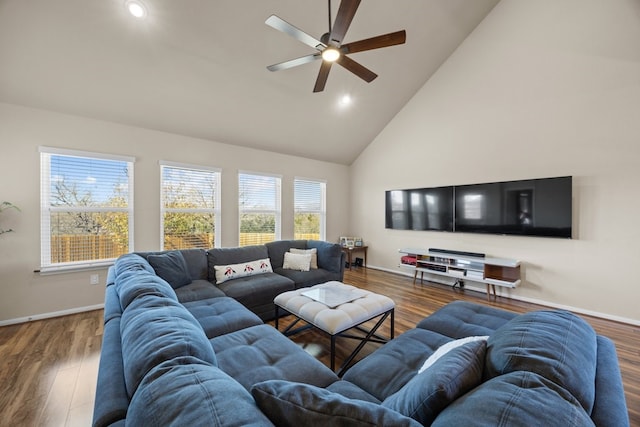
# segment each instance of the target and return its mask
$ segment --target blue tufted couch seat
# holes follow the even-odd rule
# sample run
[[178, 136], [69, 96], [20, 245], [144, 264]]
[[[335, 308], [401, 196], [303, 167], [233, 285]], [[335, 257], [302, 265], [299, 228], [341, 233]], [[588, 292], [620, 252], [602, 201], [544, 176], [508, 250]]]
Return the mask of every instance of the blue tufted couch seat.
[[357, 363], [341, 378], [237, 301], [226, 294], [182, 303], [177, 292], [141, 255], [129, 254], [120, 257], [112, 268], [106, 291], [104, 328], [93, 422], [93, 426], [314, 426], [318, 425], [447, 426], [519, 426], [542, 425], [580, 426], [629, 426], [628, 416], [615, 347], [609, 339], [598, 335], [579, 317], [563, 310], [544, 310], [518, 315], [491, 307], [459, 301], [447, 305]]

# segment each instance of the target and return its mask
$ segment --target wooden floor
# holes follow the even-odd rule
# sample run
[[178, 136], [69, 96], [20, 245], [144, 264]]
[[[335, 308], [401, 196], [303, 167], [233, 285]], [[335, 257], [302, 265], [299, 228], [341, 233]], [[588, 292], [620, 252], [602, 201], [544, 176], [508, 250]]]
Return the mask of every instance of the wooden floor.
[[[89, 426], [91, 422], [102, 332], [102, 310], [0, 328], [0, 426]], [[499, 297], [488, 303], [485, 294], [467, 290], [454, 290], [450, 287], [432, 284], [413, 286], [411, 278], [360, 267], [345, 274], [344, 282], [392, 297], [396, 304], [395, 325], [396, 336], [412, 327], [421, 319], [451, 301], [464, 300], [493, 306], [520, 313], [541, 308], [535, 305]], [[582, 315], [599, 333], [612, 338], [616, 344], [632, 426], [640, 427], [640, 327], [632, 326]], [[311, 330], [292, 337], [300, 346], [329, 365], [329, 337]], [[336, 360], [338, 365], [355, 344], [352, 340], [338, 339]], [[362, 358], [380, 345], [371, 343], [363, 349]], [[387, 320], [380, 331], [383, 336], [390, 333]], [[289, 320], [285, 317], [281, 323], [285, 326]]]

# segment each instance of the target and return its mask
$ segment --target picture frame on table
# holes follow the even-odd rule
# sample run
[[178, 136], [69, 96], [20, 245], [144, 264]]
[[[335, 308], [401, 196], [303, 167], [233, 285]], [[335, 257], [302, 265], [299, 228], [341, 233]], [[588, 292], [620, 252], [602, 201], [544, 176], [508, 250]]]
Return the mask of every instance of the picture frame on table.
[[339, 239], [339, 244], [343, 247], [347, 246], [347, 243], [348, 237], [342, 236]]
[[345, 247], [346, 246], [350, 248], [353, 248], [354, 246], [354, 239], [352, 238], [347, 238]]

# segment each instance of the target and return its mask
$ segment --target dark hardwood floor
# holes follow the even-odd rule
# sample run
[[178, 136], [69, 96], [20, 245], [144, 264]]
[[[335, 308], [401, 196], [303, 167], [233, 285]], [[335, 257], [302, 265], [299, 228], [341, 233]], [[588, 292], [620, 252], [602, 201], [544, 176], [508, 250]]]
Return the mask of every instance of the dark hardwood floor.
[[[68, 316], [3, 327], [0, 330], [0, 426], [88, 426], [91, 422], [102, 333], [102, 309]], [[488, 302], [485, 294], [467, 290], [454, 290], [450, 287], [435, 284], [413, 285], [411, 278], [365, 268], [358, 268], [345, 273], [344, 282], [392, 297], [396, 304], [395, 331], [397, 335], [411, 328], [420, 320], [444, 305], [455, 300], [467, 300], [520, 313], [545, 307], [500, 297]], [[612, 339], [616, 344], [625, 390], [631, 425], [640, 427], [640, 327], [582, 315], [599, 333]], [[316, 331], [310, 330], [291, 337], [296, 343], [328, 365], [329, 361], [329, 337]], [[353, 340], [338, 339], [336, 361], [338, 365], [356, 344]], [[381, 344], [371, 343], [366, 345], [360, 357], [364, 357]], [[387, 320], [381, 329], [382, 336], [390, 333]], [[289, 322], [290, 316], [281, 320], [281, 328]]]

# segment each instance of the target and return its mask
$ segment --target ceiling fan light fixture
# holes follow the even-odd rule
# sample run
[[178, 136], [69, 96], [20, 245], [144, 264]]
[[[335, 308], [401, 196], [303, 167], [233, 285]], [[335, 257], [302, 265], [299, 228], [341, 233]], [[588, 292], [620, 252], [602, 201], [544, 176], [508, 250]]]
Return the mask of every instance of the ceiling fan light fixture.
[[137, 0], [125, 0], [125, 6], [128, 12], [133, 16], [138, 19], [143, 19], [147, 16], [147, 12], [146, 8], [143, 3]]
[[339, 58], [341, 54], [339, 50], [335, 48], [329, 47], [322, 51], [322, 59], [329, 62], [334, 62]]

